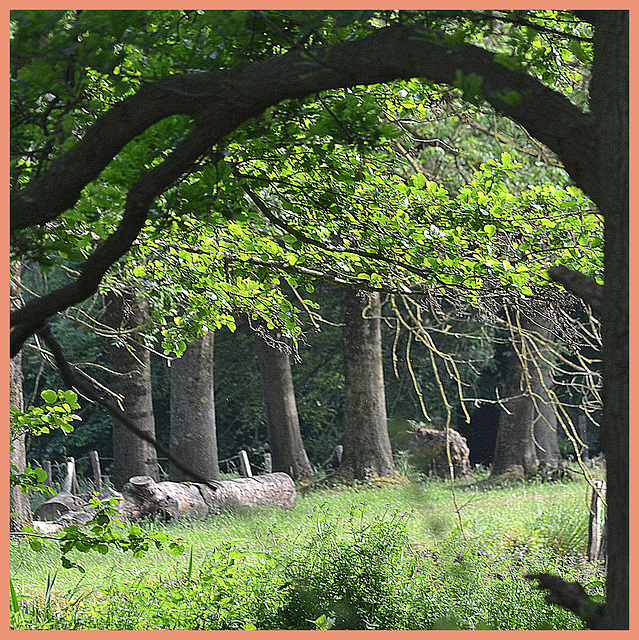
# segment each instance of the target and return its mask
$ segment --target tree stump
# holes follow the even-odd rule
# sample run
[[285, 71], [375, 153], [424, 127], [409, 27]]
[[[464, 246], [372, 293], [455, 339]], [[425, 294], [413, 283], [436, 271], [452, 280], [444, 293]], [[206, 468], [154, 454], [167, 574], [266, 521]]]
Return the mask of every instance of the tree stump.
[[[412, 433], [410, 448], [410, 459], [420, 472], [428, 475], [433, 474], [442, 478], [450, 478], [450, 470], [446, 442], [446, 430], [419, 428]], [[467, 445], [466, 439], [453, 429], [448, 429], [450, 452], [455, 478], [471, 478], [470, 458], [469, 460], [470, 450]]]

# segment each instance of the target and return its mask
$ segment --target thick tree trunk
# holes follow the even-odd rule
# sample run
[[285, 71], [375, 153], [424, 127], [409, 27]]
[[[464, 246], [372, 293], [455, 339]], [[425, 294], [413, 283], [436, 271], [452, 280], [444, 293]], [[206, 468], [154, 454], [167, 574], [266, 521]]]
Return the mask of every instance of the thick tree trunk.
[[629, 11], [600, 11], [595, 13], [595, 57], [592, 70], [591, 107], [597, 129], [599, 184], [594, 199], [605, 219], [605, 279], [602, 311], [603, 369], [603, 407], [602, 442], [605, 453], [607, 470], [608, 560], [604, 629], [629, 629], [629, 136]]
[[345, 288], [342, 293], [343, 348], [344, 356], [345, 391], [343, 453], [339, 473], [359, 479], [364, 479], [372, 473], [381, 476], [392, 476], [396, 474], [388, 432], [382, 359], [380, 319], [381, 309], [379, 293], [365, 294]]
[[[172, 455], [208, 480], [220, 480], [217, 446], [214, 393], [214, 333], [211, 331], [189, 343], [181, 358], [174, 360], [171, 365], [171, 381], [170, 412], [171, 424], [170, 447]], [[178, 482], [195, 480], [192, 476], [186, 474], [172, 465], [170, 471], [171, 480]]]
[[[29, 498], [17, 487], [10, 487], [10, 531], [19, 531], [22, 525], [30, 523], [32, 519], [32, 515]], [[23, 413], [24, 409], [22, 361], [21, 352], [10, 360], [10, 409], [15, 409]], [[10, 465], [14, 465], [19, 473], [26, 469], [26, 433], [16, 433], [10, 428]], [[20, 294], [17, 284], [21, 276], [21, 263], [13, 262], [10, 268], [11, 276], [10, 299], [11, 308], [19, 306]]]
[[538, 465], [536, 449], [533, 439], [533, 426], [536, 414], [534, 405], [526, 387], [524, 369], [520, 359], [515, 351], [511, 350], [508, 354], [504, 384], [501, 394], [503, 398], [499, 419], [495, 451], [491, 468], [491, 476], [497, 476], [507, 473], [516, 478], [523, 478], [536, 473]]
[[[516, 338], [508, 355], [502, 395], [504, 399], [500, 414], [495, 452], [491, 469], [491, 476], [497, 476], [509, 471], [511, 475], [524, 477], [536, 473], [539, 461], [544, 460], [551, 463], [559, 459], [556, 412], [549, 394], [552, 388], [552, 378], [546, 365], [536, 352], [533, 337], [526, 333], [532, 331], [542, 337], [549, 337], [541, 318], [537, 318], [537, 322], [520, 317], [518, 322], [524, 333]], [[516, 310], [507, 310], [512, 317]]]
[[[110, 293], [106, 298], [105, 324], [122, 333], [122, 343], [113, 343], [109, 350], [109, 365], [114, 374], [111, 375], [110, 388], [121, 398], [119, 402], [122, 409], [141, 430], [155, 438], [155, 425], [153, 412], [149, 352], [135, 341], [135, 328], [148, 321], [148, 305], [144, 302], [136, 301], [132, 295]], [[154, 447], [134, 434], [118, 421], [113, 420], [113, 452], [114, 462], [112, 478], [115, 487], [120, 491], [131, 476], [146, 475], [159, 479], [157, 455]]]
[[[547, 357], [542, 341], [551, 340], [550, 321], [539, 314], [531, 319], [522, 319], [522, 329], [531, 333], [529, 340], [530, 347], [529, 351], [530, 359], [528, 364], [529, 386], [534, 406], [534, 419], [533, 428], [535, 451], [538, 461], [544, 461], [552, 465], [560, 459], [560, 454], [558, 441], [556, 405], [553, 399], [554, 382], [549, 366], [540, 355], [537, 350]], [[541, 340], [535, 340], [535, 336]]]
[[262, 389], [266, 414], [268, 438], [272, 461], [272, 467], [274, 471], [287, 473], [297, 481], [311, 477], [311, 469], [301, 436], [295, 397], [289, 356], [287, 352], [277, 346], [283, 339], [280, 331], [264, 329], [266, 337], [256, 334], [256, 344]]

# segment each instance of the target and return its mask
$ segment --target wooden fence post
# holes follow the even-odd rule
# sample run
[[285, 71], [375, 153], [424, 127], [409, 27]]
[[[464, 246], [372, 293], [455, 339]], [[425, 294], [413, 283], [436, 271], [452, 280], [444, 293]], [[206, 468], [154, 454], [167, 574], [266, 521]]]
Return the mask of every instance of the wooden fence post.
[[239, 450], [239, 456], [241, 473], [243, 477], [251, 477], [253, 476], [248, 456], [245, 450]]
[[63, 491], [69, 493], [73, 493], [77, 491], [77, 483], [75, 467], [75, 461], [73, 457], [67, 457], [67, 472], [63, 487]]
[[602, 520], [604, 515], [603, 502], [603, 497], [605, 496], [606, 484], [604, 481], [594, 481], [590, 508], [589, 535], [587, 553], [588, 561], [593, 562], [603, 560], [605, 561], [605, 542], [604, 535], [606, 526], [602, 526]]
[[264, 465], [265, 473], [269, 474], [272, 473], [272, 457], [271, 453], [266, 452], [265, 454], [264, 452]]
[[95, 488], [98, 493], [102, 494], [102, 483], [100, 463], [99, 456], [97, 451], [91, 451], [90, 456], [93, 472]]
[[46, 477], [45, 483], [47, 486], [52, 487], [52, 468], [51, 461], [47, 460], [43, 461], [43, 468], [47, 475], [47, 479]]

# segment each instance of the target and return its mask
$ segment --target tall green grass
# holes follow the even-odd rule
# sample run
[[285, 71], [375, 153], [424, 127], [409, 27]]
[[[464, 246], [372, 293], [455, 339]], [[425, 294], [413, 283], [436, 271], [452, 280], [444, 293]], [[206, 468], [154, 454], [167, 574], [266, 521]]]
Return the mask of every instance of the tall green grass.
[[571, 614], [551, 608], [523, 577], [526, 572], [553, 572], [586, 585], [591, 593], [601, 595], [602, 579], [599, 569], [588, 565], [583, 558], [587, 541], [589, 487], [582, 479], [571, 483], [516, 485], [480, 491], [459, 486], [457, 496], [462, 521], [454, 511], [450, 487], [443, 481], [429, 480], [373, 489], [364, 486], [301, 494], [295, 510], [263, 509], [170, 525], [149, 524], [149, 528], [167, 528], [188, 542], [189, 551], [178, 559], [158, 550], [137, 559], [115, 550], [106, 556], [77, 555], [87, 572], [61, 569], [54, 547], [35, 554], [23, 541], [11, 542], [12, 620], [13, 628], [106, 629], [291, 629], [344, 628], [379, 629], [484, 628], [509, 629], [580, 629], [582, 623]]

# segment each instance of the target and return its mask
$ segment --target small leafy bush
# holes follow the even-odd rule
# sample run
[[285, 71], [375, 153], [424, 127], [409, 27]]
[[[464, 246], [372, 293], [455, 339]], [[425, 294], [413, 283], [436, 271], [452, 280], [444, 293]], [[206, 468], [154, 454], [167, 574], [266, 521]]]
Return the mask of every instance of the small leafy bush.
[[386, 519], [366, 521], [364, 510], [352, 509], [346, 523], [342, 522], [323, 507], [316, 514], [315, 530], [307, 537], [293, 545], [294, 551], [282, 559], [284, 580], [282, 605], [271, 625], [285, 629], [314, 629], [324, 625], [330, 629], [357, 629], [394, 628], [398, 621], [393, 601], [396, 582], [402, 578], [399, 571], [408, 542], [405, 527], [406, 517], [397, 513]]

